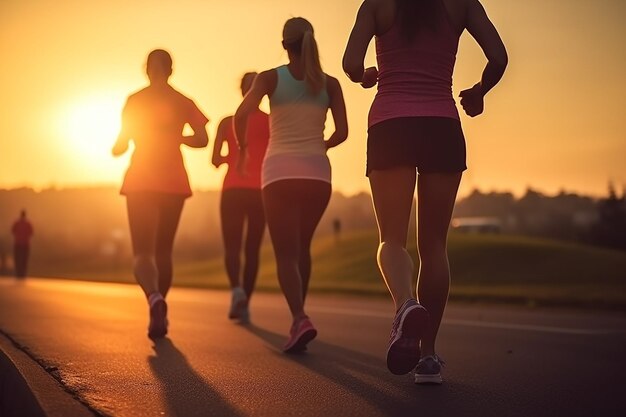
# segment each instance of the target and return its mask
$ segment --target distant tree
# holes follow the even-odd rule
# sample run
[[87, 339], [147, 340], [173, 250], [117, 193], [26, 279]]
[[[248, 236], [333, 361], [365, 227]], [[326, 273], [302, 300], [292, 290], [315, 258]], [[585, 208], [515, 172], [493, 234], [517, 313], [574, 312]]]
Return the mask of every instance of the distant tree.
[[482, 193], [479, 189], [474, 189], [468, 196], [457, 202], [454, 213], [455, 217], [468, 217], [485, 216], [502, 218], [503, 219], [510, 215], [514, 206], [516, 203], [515, 198], [511, 192], [498, 192]]
[[592, 227], [590, 231], [590, 239], [592, 243], [613, 248], [626, 249], [626, 196], [623, 192], [621, 197], [618, 197], [613, 183], [609, 183], [609, 194], [607, 198], [603, 199], [598, 202], [598, 220]]

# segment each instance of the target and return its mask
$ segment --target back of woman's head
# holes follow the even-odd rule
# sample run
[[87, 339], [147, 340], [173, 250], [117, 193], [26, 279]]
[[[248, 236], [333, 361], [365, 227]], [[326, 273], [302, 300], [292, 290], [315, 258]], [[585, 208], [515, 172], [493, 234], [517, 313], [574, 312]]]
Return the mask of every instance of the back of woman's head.
[[411, 40], [416, 36], [418, 32], [424, 29], [437, 30], [438, 25], [442, 10], [441, 0], [396, 0], [396, 18], [400, 25], [400, 32], [407, 40]]
[[299, 17], [289, 19], [285, 24], [283, 31], [283, 45], [287, 51], [296, 55], [300, 55], [304, 66], [304, 79], [310, 92], [317, 95], [322, 89], [324, 85], [324, 77], [319, 58], [319, 54], [313, 28], [310, 22], [303, 18]]

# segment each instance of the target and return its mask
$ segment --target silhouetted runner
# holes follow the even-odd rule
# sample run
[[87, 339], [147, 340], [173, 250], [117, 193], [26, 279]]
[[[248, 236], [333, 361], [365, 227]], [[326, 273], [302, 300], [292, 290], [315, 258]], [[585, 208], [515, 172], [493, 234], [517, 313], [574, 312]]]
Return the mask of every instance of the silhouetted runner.
[[[120, 193], [127, 197], [127, 209], [134, 256], [134, 275], [146, 295], [149, 305], [150, 321], [148, 331], [150, 337], [156, 338], [166, 336], [168, 329], [166, 296], [172, 283], [172, 253], [174, 238], [185, 199], [192, 195], [180, 148], [181, 144], [196, 148], [206, 147], [208, 140], [205, 126], [208, 120], [193, 102], [168, 84], [168, 80], [172, 72], [172, 59], [168, 52], [158, 49], [148, 55], [146, 71], [150, 82], [149, 86], [130, 96], [123, 110], [121, 130], [112, 151], [115, 157], [125, 153], [132, 138], [135, 147]], [[183, 136], [183, 128], [187, 123], [195, 133], [191, 136]]]
[[30, 240], [34, 233], [33, 226], [27, 218], [26, 210], [22, 210], [19, 219], [14, 222], [11, 229], [14, 238], [13, 255], [15, 274], [16, 278], [25, 278], [27, 274], [29, 256], [30, 254]]
[[[471, 88], [461, 92], [461, 104], [468, 115], [473, 117], [483, 112], [483, 97], [502, 77], [508, 60], [505, 48], [496, 30], [478, 0], [365, 0], [361, 6], [344, 55], [343, 66], [350, 79], [368, 89], [378, 83], [378, 91], [369, 112], [367, 150], [367, 174], [369, 178], [380, 238], [377, 260], [383, 277], [393, 298], [397, 313], [392, 327], [387, 355], [387, 366], [393, 374], [406, 374], [415, 368], [415, 383], [442, 383], [440, 372], [442, 362], [435, 352], [435, 341], [448, 296], [450, 277], [447, 254], [447, 233], [462, 173], [466, 168], [465, 141], [451, 88], [453, 71], [460, 34], [466, 29], [478, 42], [488, 59], [481, 81]], [[416, 183], [417, 176], [417, 230], [420, 265], [417, 296], [412, 290], [414, 267], [406, 248], [409, 219]], [[364, 68], [364, 60], [368, 44], [375, 37], [378, 67]]]
[[[220, 214], [224, 247], [224, 261], [231, 288], [231, 304], [228, 317], [246, 323], [250, 321], [249, 303], [254, 289], [259, 267], [259, 253], [265, 229], [265, 220], [261, 189], [261, 169], [269, 138], [269, 116], [257, 108], [250, 113], [247, 122], [246, 139], [248, 155], [247, 164], [243, 175], [236, 169], [239, 153], [234, 133], [232, 116], [225, 117], [219, 124], [212, 154], [212, 163], [216, 168], [225, 163], [229, 166], [223, 182], [220, 204]], [[257, 74], [252, 72], [245, 74], [241, 81], [242, 97], [248, 92]], [[245, 226], [245, 242], [243, 246], [244, 263], [242, 274], [240, 259]], [[222, 155], [224, 142], [227, 144], [227, 153]]]
[[[279, 283], [288, 303], [293, 319], [289, 337], [283, 348], [285, 352], [304, 351], [308, 344], [318, 333], [305, 311], [304, 305], [311, 272], [310, 244], [317, 225], [328, 204], [331, 193], [331, 170], [326, 151], [346, 140], [348, 130], [344, 100], [339, 82], [322, 71], [312, 25], [305, 19], [297, 17], [288, 20], [284, 25], [282, 46], [287, 50], [289, 64], [260, 73], [235, 114], [235, 132], [242, 153], [238, 167], [242, 172], [245, 167], [247, 158], [247, 118], [255, 111], [265, 94], [270, 98], [270, 142], [263, 162], [262, 175], [263, 199], [267, 222], [275, 254]], [[325, 117], [330, 107], [336, 129], [328, 140], [324, 140]]]

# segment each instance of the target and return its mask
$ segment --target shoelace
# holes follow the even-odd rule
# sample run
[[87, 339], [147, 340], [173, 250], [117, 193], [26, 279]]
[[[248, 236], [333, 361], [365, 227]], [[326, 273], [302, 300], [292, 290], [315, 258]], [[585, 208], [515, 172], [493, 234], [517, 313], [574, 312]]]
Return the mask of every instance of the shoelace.
[[434, 357], [437, 362], [443, 367], [446, 365], [445, 361], [439, 356], [436, 354], [435, 353]]
[[431, 358], [441, 366], [444, 367], [446, 363], [445, 362], [439, 355], [435, 354], [436, 355], [430, 355], [423, 358], [420, 361], [424, 360], [428, 358]]
[[445, 361], [440, 357], [436, 354], [434, 355], [430, 355], [425, 357], [421, 359], [413, 371], [417, 374], [430, 374], [429, 369], [428, 367], [424, 368], [426, 366], [428, 366], [424, 363], [424, 359], [430, 358], [439, 366], [439, 370], [445, 366]]

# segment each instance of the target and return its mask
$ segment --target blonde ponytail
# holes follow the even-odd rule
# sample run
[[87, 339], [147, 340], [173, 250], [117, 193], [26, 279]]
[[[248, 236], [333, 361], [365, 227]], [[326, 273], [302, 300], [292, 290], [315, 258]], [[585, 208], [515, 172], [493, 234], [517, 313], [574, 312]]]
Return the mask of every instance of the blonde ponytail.
[[288, 20], [285, 24], [283, 31], [283, 44], [290, 50], [300, 54], [303, 62], [305, 75], [303, 80], [306, 82], [309, 92], [316, 95], [323, 89], [325, 81], [325, 77], [321, 67], [318, 49], [314, 34], [312, 25], [306, 19], [299, 17], [295, 17]]
[[324, 74], [321, 67], [317, 44], [312, 31], [306, 31], [303, 36], [302, 43], [302, 56], [305, 72], [305, 81], [307, 84], [309, 91], [314, 94], [318, 94], [324, 86]]

